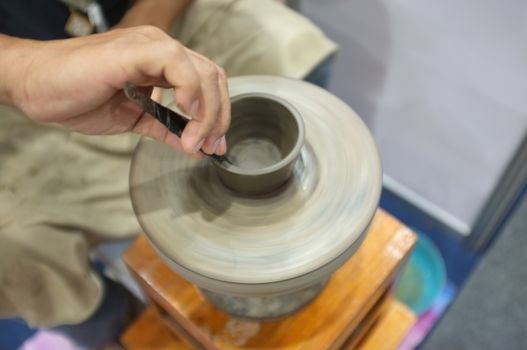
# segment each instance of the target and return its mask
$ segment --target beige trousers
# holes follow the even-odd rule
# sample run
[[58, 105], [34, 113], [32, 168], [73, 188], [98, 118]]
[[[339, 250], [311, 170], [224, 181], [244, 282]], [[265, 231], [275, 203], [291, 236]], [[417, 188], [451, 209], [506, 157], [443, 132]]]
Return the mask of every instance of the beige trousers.
[[[57, 127], [33, 123], [12, 108], [0, 105], [0, 317], [18, 316], [26, 320], [31, 326], [38, 327], [79, 323], [86, 319], [97, 309], [103, 294], [101, 281], [90, 268], [87, 253], [92, 245], [102, 240], [130, 237], [139, 233], [140, 229], [132, 210], [128, 192], [128, 174], [131, 155], [137, 141], [136, 135], [125, 135], [98, 137], [69, 132]], [[328, 39], [311, 23], [282, 5], [270, 0], [196, 0], [174, 26], [173, 34], [186, 45], [209, 57], [224, 67], [229, 75], [270, 74], [302, 78], [321, 61], [336, 50], [336, 45]]]

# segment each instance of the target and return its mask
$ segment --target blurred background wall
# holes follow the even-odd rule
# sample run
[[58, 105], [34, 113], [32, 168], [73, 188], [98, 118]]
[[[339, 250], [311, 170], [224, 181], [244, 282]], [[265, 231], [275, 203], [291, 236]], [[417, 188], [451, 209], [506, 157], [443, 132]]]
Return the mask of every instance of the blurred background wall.
[[481, 214], [514, 154], [518, 151], [527, 129], [527, 2], [520, 0], [444, 0], [440, 1], [398, 0], [301, 0], [298, 9], [310, 18], [341, 46], [330, 87], [332, 91], [351, 105], [370, 127], [380, 148], [385, 174], [385, 186], [440, 220], [465, 237], [474, 232]]

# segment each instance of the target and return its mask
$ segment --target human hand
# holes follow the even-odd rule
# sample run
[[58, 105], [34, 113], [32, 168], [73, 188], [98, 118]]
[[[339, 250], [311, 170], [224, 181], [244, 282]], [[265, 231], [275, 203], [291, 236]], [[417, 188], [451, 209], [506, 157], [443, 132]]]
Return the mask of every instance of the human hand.
[[[117, 134], [131, 131], [157, 139], [189, 154], [196, 154], [200, 149], [209, 154], [224, 154], [226, 150], [225, 134], [230, 122], [230, 102], [225, 74], [222, 69], [204, 57], [186, 48], [159, 29], [149, 26], [114, 30], [80, 38], [44, 42], [16, 39], [0, 35], [0, 78], [0, 101], [15, 105], [34, 121], [58, 123], [69, 129], [88, 134]], [[192, 117], [180, 139], [150, 115], [144, 113], [132, 102], [127, 99], [122, 90], [126, 82], [130, 82], [150, 92], [153, 86], [175, 89], [175, 103], [186, 113]]]

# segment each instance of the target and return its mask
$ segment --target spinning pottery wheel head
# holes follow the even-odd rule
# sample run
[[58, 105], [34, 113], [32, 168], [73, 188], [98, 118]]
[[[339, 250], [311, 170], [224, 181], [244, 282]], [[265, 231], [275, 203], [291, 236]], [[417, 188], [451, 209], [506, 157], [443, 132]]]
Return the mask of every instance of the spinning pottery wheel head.
[[[140, 223], [155, 248], [170, 267], [206, 291], [205, 295], [217, 305], [232, 313], [249, 317], [272, 317], [293, 311], [290, 307], [271, 313], [250, 312], [237, 304], [247, 301], [262, 306], [262, 300], [282, 298], [284, 302], [291, 303], [291, 294], [310, 300], [333, 272], [353, 254], [360, 244], [378, 205], [381, 188], [381, 168], [378, 153], [369, 131], [357, 115], [344, 103], [328, 92], [306, 82], [277, 77], [248, 76], [230, 79], [230, 91], [234, 102], [239, 95], [261, 96], [285, 102], [286, 107], [300, 115], [304, 126], [299, 126], [297, 134], [305, 137], [298, 147], [298, 153], [291, 163], [289, 177], [279, 188], [256, 194], [238, 192], [225, 185], [221, 177], [221, 168], [210, 159], [196, 160], [174, 151], [167, 146], [145, 138], [141, 140], [134, 155], [131, 170], [131, 193], [133, 206]], [[238, 309], [228, 309], [234, 304]]]

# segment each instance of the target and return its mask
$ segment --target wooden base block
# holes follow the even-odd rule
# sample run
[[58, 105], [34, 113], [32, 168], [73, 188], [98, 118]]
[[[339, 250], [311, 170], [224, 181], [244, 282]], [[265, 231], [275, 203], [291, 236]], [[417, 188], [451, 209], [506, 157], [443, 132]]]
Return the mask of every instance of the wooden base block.
[[[387, 307], [382, 316], [378, 318], [370, 330], [356, 348], [362, 350], [392, 350], [398, 347], [404, 339], [416, 321], [416, 315], [405, 306], [396, 300], [392, 300]], [[352, 348], [347, 348], [345, 349], [349, 350]]]
[[[351, 341], [347, 343], [341, 348], [347, 350], [359, 349], [362, 350], [395, 350], [415, 323], [417, 317], [403, 305], [399, 302], [388, 297], [383, 303], [379, 315], [373, 319], [374, 323], [358, 340], [358, 342]], [[144, 350], [148, 349], [163, 350], [192, 350], [193, 348], [185, 343], [167, 327], [163, 320], [163, 318], [156, 307], [150, 306], [126, 331], [121, 337], [121, 341], [127, 350]]]
[[[158, 307], [167, 325], [189, 344], [196, 348], [215, 349], [248, 349], [252, 348], [271, 349], [339, 349], [358, 328], [367, 329], [365, 321], [386, 291], [393, 281], [396, 273], [409, 254], [417, 237], [408, 229], [392, 217], [379, 210], [372, 223], [367, 237], [356, 254], [332, 276], [326, 287], [312, 303], [302, 310], [282, 320], [270, 322], [241, 321], [233, 318], [207, 302], [201, 295], [196, 287], [168, 268], [153, 251], [145, 237], [140, 237], [127, 251], [124, 256], [125, 261], [145, 292]], [[123, 343], [131, 349], [134, 349], [129, 330], [123, 337]], [[156, 334], [160, 334], [161, 330], [155, 330]], [[353, 335], [358, 337], [359, 331]], [[149, 310], [148, 315], [154, 312]]]
[[130, 325], [122, 335], [120, 340], [126, 349], [131, 350], [144, 350], [148, 349], [163, 350], [192, 350], [193, 348], [187, 344], [171, 331], [163, 321], [162, 317], [158, 310], [155, 306], [151, 305]]

